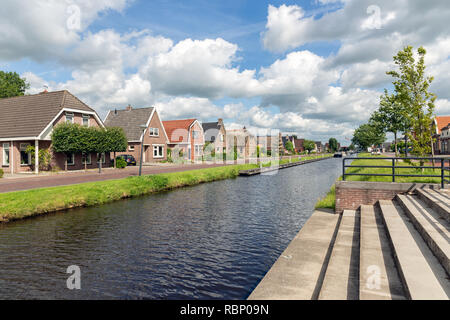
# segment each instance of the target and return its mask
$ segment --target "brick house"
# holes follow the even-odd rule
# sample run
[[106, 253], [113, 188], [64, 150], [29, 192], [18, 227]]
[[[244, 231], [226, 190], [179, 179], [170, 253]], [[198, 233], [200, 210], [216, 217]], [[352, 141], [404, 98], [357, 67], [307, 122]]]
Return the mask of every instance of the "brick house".
[[318, 153], [322, 153], [323, 151], [323, 145], [321, 141], [315, 141], [315, 151]]
[[440, 154], [450, 154], [450, 122], [449, 124], [441, 129], [440, 138], [440, 145], [441, 149], [440, 150]]
[[234, 152], [235, 146], [238, 154], [238, 158], [245, 158], [256, 157], [257, 153], [257, 145], [258, 143], [257, 138], [248, 131], [245, 126], [241, 129], [227, 130], [227, 135], [226, 140], [227, 148], [228, 152]]
[[263, 153], [275, 151], [276, 154], [278, 150], [282, 150], [283, 143], [282, 141], [282, 137], [281, 132], [279, 135], [275, 135], [257, 136], [257, 146], [260, 147], [260, 148]]
[[[69, 92], [65, 90], [63, 91], [49, 92], [45, 91], [39, 94], [0, 99], [0, 165], [5, 173], [39, 172], [39, 157], [32, 163], [31, 154], [26, 152], [27, 146], [34, 146], [37, 152], [44, 149], [49, 151], [51, 159], [48, 169], [65, 169], [66, 155], [62, 153], [54, 153], [51, 148], [51, 134], [54, 126], [63, 122], [76, 123], [85, 126], [94, 126], [103, 127], [103, 123], [95, 111]], [[97, 157], [95, 153], [84, 155], [80, 154], [67, 154], [68, 163], [67, 170], [83, 170], [85, 166], [89, 169], [98, 167]], [[104, 167], [110, 166], [110, 160], [109, 155], [102, 155], [102, 162]]]
[[[143, 108], [134, 108], [128, 106], [123, 110], [110, 110], [107, 115], [104, 122], [107, 127], [121, 127], [124, 131], [128, 140], [128, 147], [126, 152], [116, 153], [116, 156], [126, 154], [134, 156], [137, 162], [139, 162], [142, 147], [141, 143], [143, 142], [143, 162], [158, 162], [167, 160], [167, 145], [169, 141], [168, 137], [158, 112], [155, 107]], [[145, 125], [145, 131], [141, 128]], [[114, 157], [113, 153], [111, 156]]]
[[443, 150], [442, 149], [442, 144], [443, 140], [441, 138], [441, 132], [445, 126], [446, 127], [450, 122], [450, 116], [436, 116], [433, 122], [433, 126], [432, 130], [433, 134], [433, 138], [435, 138], [435, 142], [433, 143], [434, 153], [437, 154], [442, 154]]
[[210, 122], [202, 123], [202, 126], [205, 137], [205, 142], [208, 142], [214, 145], [215, 154], [220, 153], [227, 153], [226, 144], [226, 130], [222, 119], [219, 118], [217, 122]]
[[305, 139], [294, 139], [294, 146], [295, 152], [300, 153], [304, 152], [305, 150], [303, 144]]
[[177, 120], [163, 121], [163, 125], [167, 133], [168, 139], [168, 147], [182, 152], [183, 158], [191, 160], [191, 161], [202, 160], [203, 153], [203, 149], [205, 142], [205, 136], [201, 125], [197, 119], [184, 119], [182, 120]]

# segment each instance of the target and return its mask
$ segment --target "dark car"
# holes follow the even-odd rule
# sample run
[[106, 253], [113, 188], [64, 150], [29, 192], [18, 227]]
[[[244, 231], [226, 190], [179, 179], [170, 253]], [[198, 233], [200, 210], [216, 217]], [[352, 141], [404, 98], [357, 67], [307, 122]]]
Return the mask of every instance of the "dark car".
[[121, 156], [117, 156], [116, 159], [121, 158], [127, 162], [127, 166], [136, 166], [137, 164], [136, 160], [135, 160], [134, 156], [130, 155], [119, 155]]

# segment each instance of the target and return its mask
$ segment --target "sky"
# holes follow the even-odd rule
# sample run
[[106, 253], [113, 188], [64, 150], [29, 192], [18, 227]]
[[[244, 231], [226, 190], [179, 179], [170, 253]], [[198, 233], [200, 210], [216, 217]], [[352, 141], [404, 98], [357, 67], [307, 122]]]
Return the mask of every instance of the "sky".
[[156, 106], [164, 120], [196, 118], [202, 121], [215, 121], [222, 117], [228, 128], [246, 127], [259, 134], [273, 129], [296, 134], [300, 137], [325, 142], [333, 136], [347, 146], [355, 128], [366, 121], [377, 107], [384, 88], [392, 91], [392, 78], [385, 71], [394, 70], [393, 56], [406, 45], [426, 47], [427, 74], [435, 77], [430, 90], [437, 94], [436, 111], [438, 115], [450, 114], [450, 91], [447, 84], [450, 79], [450, 3], [446, 0], [316, 0], [294, 1], [236, 0], [183, 0], [3, 0], [0, 15], [0, 70], [17, 72], [30, 83], [29, 94], [40, 93], [46, 85], [49, 91], [67, 89], [96, 110], [102, 118], [113, 108]]

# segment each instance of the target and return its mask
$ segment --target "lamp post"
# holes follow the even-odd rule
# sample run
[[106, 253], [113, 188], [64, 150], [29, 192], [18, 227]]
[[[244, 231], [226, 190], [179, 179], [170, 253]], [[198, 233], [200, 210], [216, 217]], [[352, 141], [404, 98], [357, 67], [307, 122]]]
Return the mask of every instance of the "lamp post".
[[140, 158], [139, 175], [140, 177], [142, 174], [142, 165], [143, 159], [144, 139], [144, 134], [147, 128], [147, 126], [145, 125], [140, 125], [140, 129], [141, 128], [143, 133], [142, 134], [141, 149]]

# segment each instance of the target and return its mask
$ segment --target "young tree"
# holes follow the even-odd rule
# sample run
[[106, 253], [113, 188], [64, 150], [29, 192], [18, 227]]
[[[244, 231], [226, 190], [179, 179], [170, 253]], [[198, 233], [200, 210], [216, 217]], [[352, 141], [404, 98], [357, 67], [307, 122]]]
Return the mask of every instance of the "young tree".
[[21, 78], [16, 72], [8, 72], [0, 71], [0, 98], [5, 98], [19, 96], [23, 96], [25, 92], [29, 87], [29, 84], [27, 83], [25, 78]]
[[427, 91], [434, 77], [425, 76], [425, 65], [424, 58], [427, 51], [422, 47], [418, 48], [417, 52], [418, 60], [415, 59], [412, 46], [407, 46], [394, 57], [394, 62], [398, 67], [399, 71], [390, 71], [386, 73], [395, 79], [393, 83], [396, 95], [396, 102], [402, 105], [404, 111], [403, 115], [407, 120], [410, 125], [410, 129], [406, 133], [412, 143], [413, 147], [412, 153], [419, 156], [424, 156], [429, 153], [434, 154], [432, 132], [431, 133], [434, 114], [436, 95]]
[[331, 152], [336, 152], [338, 149], [338, 143], [337, 139], [333, 138], [330, 138], [328, 144], [329, 144], [329, 148]]
[[108, 127], [107, 129], [106, 138], [107, 138], [106, 142], [108, 145], [108, 151], [110, 152], [114, 152], [114, 165], [116, 168], [116, 152], [124, 152], [127, 150], [128, 144], [128, 140], [125, 133], [123, 129], [119, 127]]
[[304, 149], [308, 151], [308, 154], [313, 150], [315, 149], [315, 142], [310, 140], [306, 140], [306, 138], [303, 143], [303, 145]]
[[395, 156], [397, 157], [398, 155], [397, 136], [399, 132], [406, 132], [410, 126], [407, 119], [404, 115], [405, 112], [402, 105], [397, 101], [399, 100], [397, 96], [393, 94], [389, 94], [385, 88], [384, 95], [380, 97], [380, 105], [379, 109], [372, 114], [371, 120], [376, 123], [381, 127], [383, 131], [393, 133], [394, 135]]
[[294, 153], [295, 152], [294, 147], [292, 141], [288, 140], [285, 144], [285, 149], [292, 153]]
[[353, 144], [365, 149], [373, 145], [380, 145], [386, 140], [386, 136], [384, 132], [380, 128], [380, 127], [372, 122], [364, 124], [357, 128], [354, 133], [352, 140]]
[[76, 124], [67, 123], [63, 123], [58, 125], [53, 129], [52, 136], [52, 149], [56, 152], [60, 152], [66, 154], [65, 166], [65, 170], [67, 170], [67, 163], [68, 155], [72, 153], [82, 152], [80, 145], [82, 141], [80, 134], [80, 125]]

